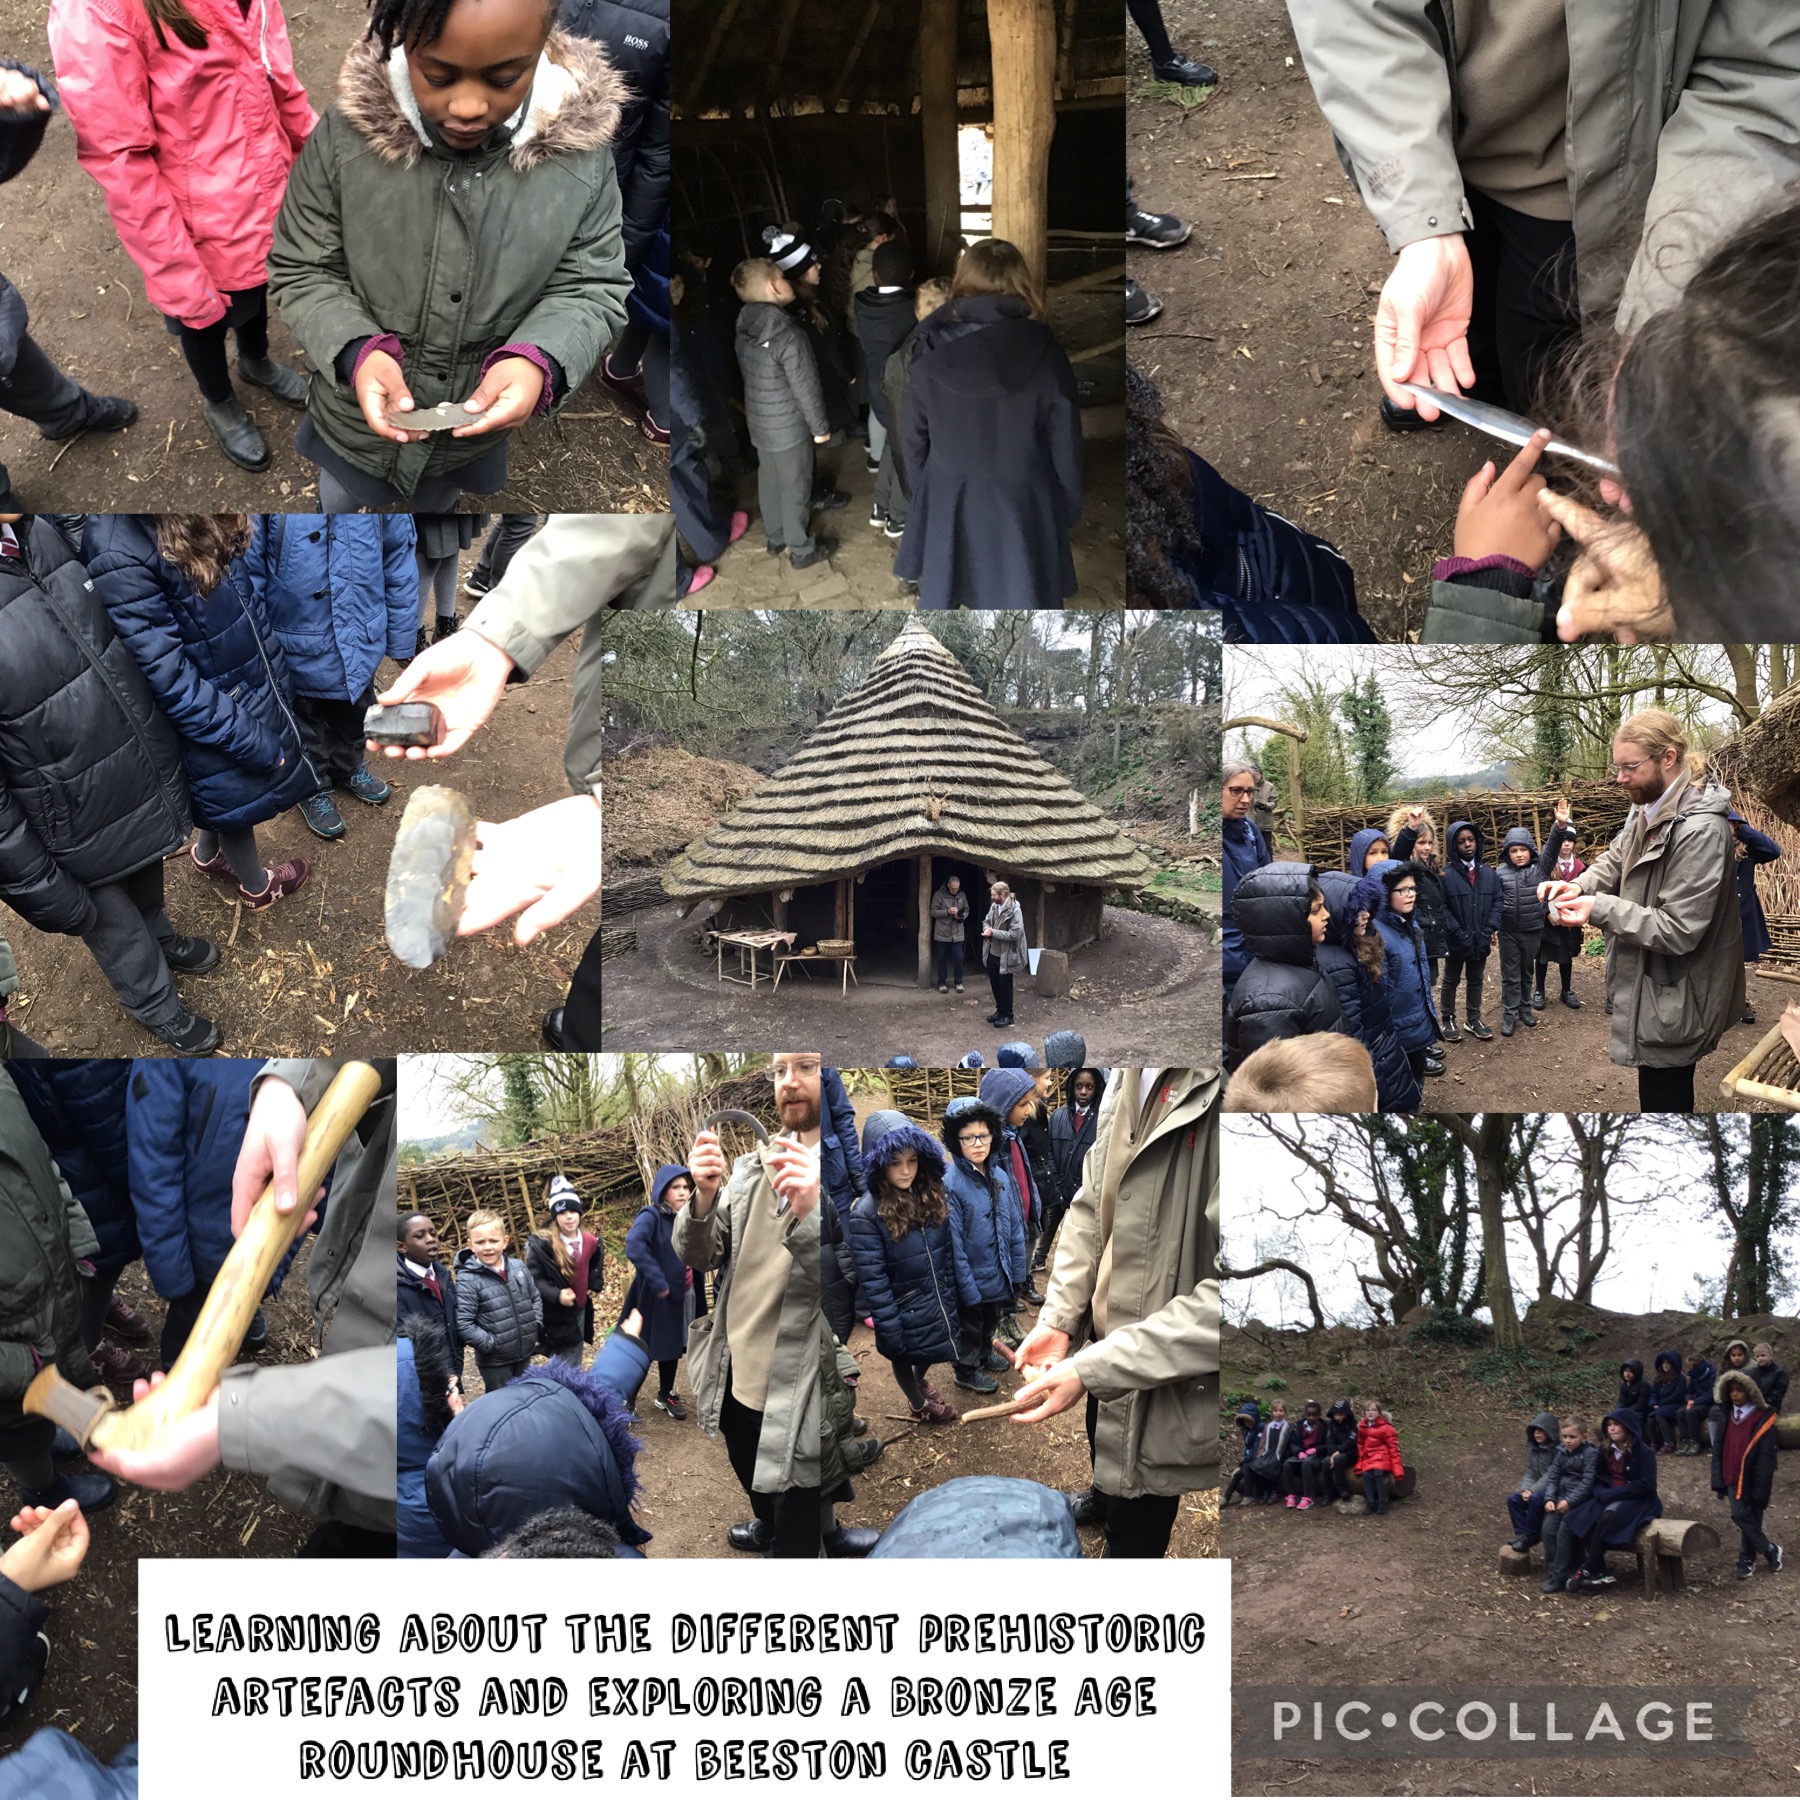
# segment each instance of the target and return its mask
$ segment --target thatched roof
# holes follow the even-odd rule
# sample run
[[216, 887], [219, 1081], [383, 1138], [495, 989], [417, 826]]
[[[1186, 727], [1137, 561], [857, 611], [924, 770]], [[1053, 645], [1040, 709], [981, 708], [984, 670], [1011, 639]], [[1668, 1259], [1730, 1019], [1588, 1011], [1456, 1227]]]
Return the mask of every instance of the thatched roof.
[[1147, 856], [1003, 723], [955, 658], [915, 616], [879, 657], [862, 683], [841, 699], [789, 762], [673, 862], [662, 882], [677, 899], [750, 892], [834, 880], [894, 859], [932, 851], [1050, 882], [1140, 887], [1151, 873]]

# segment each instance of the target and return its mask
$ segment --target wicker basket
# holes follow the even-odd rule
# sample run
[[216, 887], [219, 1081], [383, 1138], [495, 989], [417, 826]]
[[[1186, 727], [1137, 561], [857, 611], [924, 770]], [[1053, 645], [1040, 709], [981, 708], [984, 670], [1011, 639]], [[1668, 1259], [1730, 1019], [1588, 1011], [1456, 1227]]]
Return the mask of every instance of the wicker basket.
[[854, 939], [821, 938], [815, 945], [820, 956], [849, 956], [855, 953]]
[[1761, 1102], [1789, 1110], [1800, 1111], [1800, 1060], [1789, 1046], [1778, 1022], [1762, 1038], [1752, 1050], [1721, 1079], [1721, 1089], [1726, 1096]]

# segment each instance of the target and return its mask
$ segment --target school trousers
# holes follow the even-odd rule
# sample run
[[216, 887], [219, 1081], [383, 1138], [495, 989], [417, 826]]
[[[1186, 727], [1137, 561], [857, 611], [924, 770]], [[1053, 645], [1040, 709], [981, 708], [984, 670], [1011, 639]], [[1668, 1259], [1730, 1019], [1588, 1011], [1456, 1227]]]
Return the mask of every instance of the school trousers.
[[1503, 1011], [1506, 1018], [1517, 1019], [1530, 1004], [1531, 988], [1540, 936], [1537, 932], [1526, 933], [1502, 930], [1499, 935]]
[[88, 889], [97, 911], [96, 922], [80, 935], [126, 1011], [152, 1030], [174, 1021], [183, 1007], [163, 951], [177, 937], [164, 909], [164, 867], [160, 860], [120, 880]]
[[783, 549], [802, 556], [810, 554], [815, 546], [809, 527], [814, 473], [814, 447], [810, 441], [789, 448], [772, 450], [758, 446], [758, 493], [767, 543], [773, 549]]
[[296, 694], [292, 707], [308, 757], [321, 777], [321, 792], [329, 792], [332, 787], [347, 784], [365, 764], [364, 717], [375, 701], [372, 686], [356, 699], [349, 701]]
[[1730, 1517], [1739, 1530], [1741, 1543], [1740, 1560], [1749, 1561], [1759, 1556], [1766, 1557], [1773, 1546], [1763, 1529], [1764, 1508], [1734, 1496], [1729, 1503]]
[[1640, 1066], [1637, 1070], [1640, 1112], [1692, 1113], [1695, 1109], [1695, 1064], [1676, 1067], [1656, 1067]]
[[1487, 952], [1475, 957], [1466, 957], [1453, 951], [1446, 954], [1439, 1010], [1441, 1019], [1453, 1022], [1455, 1017], [1455, 998], [1459, 984], [1466, 980], [1466, 1022], [1473, 1023], [1480, 1019]]

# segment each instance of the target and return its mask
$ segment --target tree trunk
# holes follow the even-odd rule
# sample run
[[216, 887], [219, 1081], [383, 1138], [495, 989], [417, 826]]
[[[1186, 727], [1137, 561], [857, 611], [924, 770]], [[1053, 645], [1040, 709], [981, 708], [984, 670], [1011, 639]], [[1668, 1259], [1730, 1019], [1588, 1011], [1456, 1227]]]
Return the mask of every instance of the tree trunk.
[[1047, 275], [1047, 183], [1050, 142], [1055, 128], [1054, 85], [1056, 38], [1054, 9], [1043, 0], [987, 0], [994, 114], [993, 233], [1018, 247], [1041, 290]]
[[950, 276], [962, 241], [956, 79], [958, 0], [922, 0], [919, 31], [921, 122], [924, 162], [926, 232], [918, 274]]
[[1491, 1112], [1483, 1114], [1474, 1135], [1478, 1206], [1481, 1219], [1486, 1300], [1492, 1317], [1496, 1348], [1503, 1350], [1523, 1349], [1523, 1334], [1513, 1295], [1505, 1241], [1505, 1199], [1504, 1176], [1512, 1122], [1509, 1115]]

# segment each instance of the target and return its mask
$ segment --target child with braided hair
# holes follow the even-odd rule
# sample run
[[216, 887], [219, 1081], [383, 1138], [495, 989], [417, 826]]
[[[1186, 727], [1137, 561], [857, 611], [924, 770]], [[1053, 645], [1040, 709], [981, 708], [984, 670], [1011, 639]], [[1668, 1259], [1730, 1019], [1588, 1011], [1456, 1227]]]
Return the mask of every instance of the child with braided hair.
[[[583, 383], [624, 320], [627, 291], [619, 188], [611, 147], [627, 91], [598, 44], [555, 30], [555, 0], [374, 0], [369, 30], [343, 61], [336, 96], [291, 173], [269, 256], [270, 290], [315, 370], [297, 447], [319, 464], [322, 510], [453, 511], [462, 492], [495, 492], [506, 482], [506, 435], [527, 418], [555, 410]], [[423, 432], [390, 421], [447, 402], [468, 422]]]

